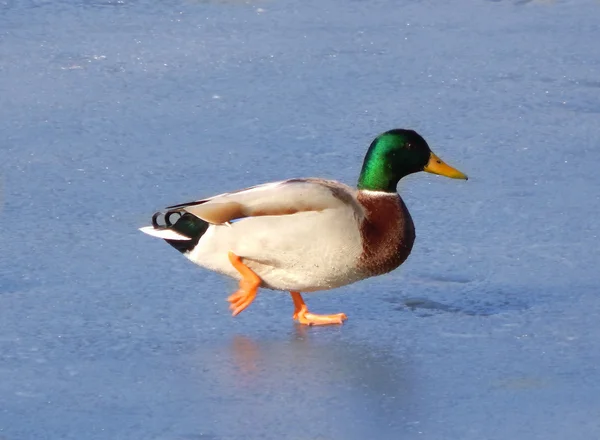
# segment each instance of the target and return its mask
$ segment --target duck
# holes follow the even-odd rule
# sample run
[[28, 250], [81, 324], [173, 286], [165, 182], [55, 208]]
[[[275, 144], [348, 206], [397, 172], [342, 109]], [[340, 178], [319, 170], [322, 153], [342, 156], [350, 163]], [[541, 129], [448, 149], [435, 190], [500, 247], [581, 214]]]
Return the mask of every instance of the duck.
[[323, 315], [309, 312], [302, 294], [334, 289], [393, 271], [405, 262], [412, 250], [415, 239], [415, 227], [408, 209], [397, 189], [399, 181], [409, 175], [423, 171], [455, 179], [468, 180], [467, 175], [447, 164], [433, 153], [425, 139], [414, 130], [396, 128], [377, 135], [369, 146], [355, 187], [323, 178], [298, 178], [266, 183], [194, 201], [169, 206], [153, 215], [149, 226], [141, 227], [140, 231], [163, 240], [198, 266], [239, 281], [239, 289], [227, 298], [232, 315], [237, 316], [254, 301], [260, 288], [290, 293], [294, 306], [293, 319], [301, 325], [338, 325], [347, 320], [347, 314], [341, 313]]

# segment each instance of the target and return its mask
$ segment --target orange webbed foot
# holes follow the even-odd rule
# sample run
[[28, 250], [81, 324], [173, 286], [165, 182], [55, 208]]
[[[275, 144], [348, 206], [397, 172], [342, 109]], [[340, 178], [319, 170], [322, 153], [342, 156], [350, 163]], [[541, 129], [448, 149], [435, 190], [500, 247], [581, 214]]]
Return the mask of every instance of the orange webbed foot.
[[236, 316], [248, 307], [256, 297], [261, 280], [252, 270], [242, 263], [241, 258], [232, 252], [229, 252], [229, 259], [231, 263], [242, 276], [242, 279], [239, 284], [239, 290], [229, 296], [227, 300], [230, 302], [230, 308], [233, 316]]
[[299, 292], [290, 292], [295, 306], [295, 310], [293, 315], [293, 319], [298, 321], [300, 324], [312, 326], [323, 325], [338, 325], [342, 324], [348, 317], [343, 313], [328, 315], [319, 315], [308, 312], [306, 304], [304, 302], [302, 297]]

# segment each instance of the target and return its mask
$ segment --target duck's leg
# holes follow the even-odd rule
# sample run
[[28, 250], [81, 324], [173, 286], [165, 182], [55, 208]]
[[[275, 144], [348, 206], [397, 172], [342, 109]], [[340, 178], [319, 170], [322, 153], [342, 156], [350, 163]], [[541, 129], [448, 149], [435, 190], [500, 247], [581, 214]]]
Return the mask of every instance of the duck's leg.
[[230, 251], [228, 255], [229, 260], [236, 270], [241, 274], [242, 278], [239, 284], [239, 290], [231, 295], [227, 299], [230, 303], [230, 310], [232, 310], [232, 315], [236, 316], [249, 306], [255, 298], [259, 287], [261, 283], [261, 279], [251, 269], [244, 265], [240, 257]]
[[346, 315], [342, 313], [330, 315], [319, 315], [308, 312], [307, 307], [300, 293], [298, 292], [290, 292], [294, 303], [295, 308], [293, 316], [293, 319], [304, 325], [322, 325], [341, 324], [347, 319]]

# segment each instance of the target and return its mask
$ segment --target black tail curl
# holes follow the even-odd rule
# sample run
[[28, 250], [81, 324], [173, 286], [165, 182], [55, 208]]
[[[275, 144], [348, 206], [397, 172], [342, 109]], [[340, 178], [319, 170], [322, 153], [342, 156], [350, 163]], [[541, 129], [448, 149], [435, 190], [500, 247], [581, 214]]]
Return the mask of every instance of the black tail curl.
[[[170, 229], [190, 239], [188, 240], [183, 240], [165, 239], [166, 242], [179, 251], [183, 253], [193, 250], [209, 227], [209, 223], [181, 209], [174, 209], [164, 212], [156, 212], [152, 217], [152, 224], [155, 229]], [[164, 224], [158, 222], [162, 215]], [[173, 218], [176, 214], [179, 217]]]
[[[180, 210], [171, 210], [164, 213], [160, 211], [156, 212], [152, 217], [152, 224], [155, 229], [167, 229], [172, 228], [174, 224], [171, 220], [171, 217], [176, 214], [178, 217], [175, 222], [175, 223], [184, 216], [185, 212]], [[163, 225], [159, 224], [158, 220], [160, 216], [163, 216], [164, 223]]]

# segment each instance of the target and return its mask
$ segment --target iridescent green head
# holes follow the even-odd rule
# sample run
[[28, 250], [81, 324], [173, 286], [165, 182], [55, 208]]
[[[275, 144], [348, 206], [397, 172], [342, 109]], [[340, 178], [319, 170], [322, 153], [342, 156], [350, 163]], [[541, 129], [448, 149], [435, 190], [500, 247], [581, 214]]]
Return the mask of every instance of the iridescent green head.
[[421, 171], [425, 171], [457, 179], [467, 179], [466, 175], [446, 164], [432, 152], [423, 137], [413, 130], [399, 129], [394, 129], [379, 135], [373, 140], [365, 157], [361, 173], [357, 185], [359, 189], [376, 191], [395, 192], [399, 180], [410, 174]]

